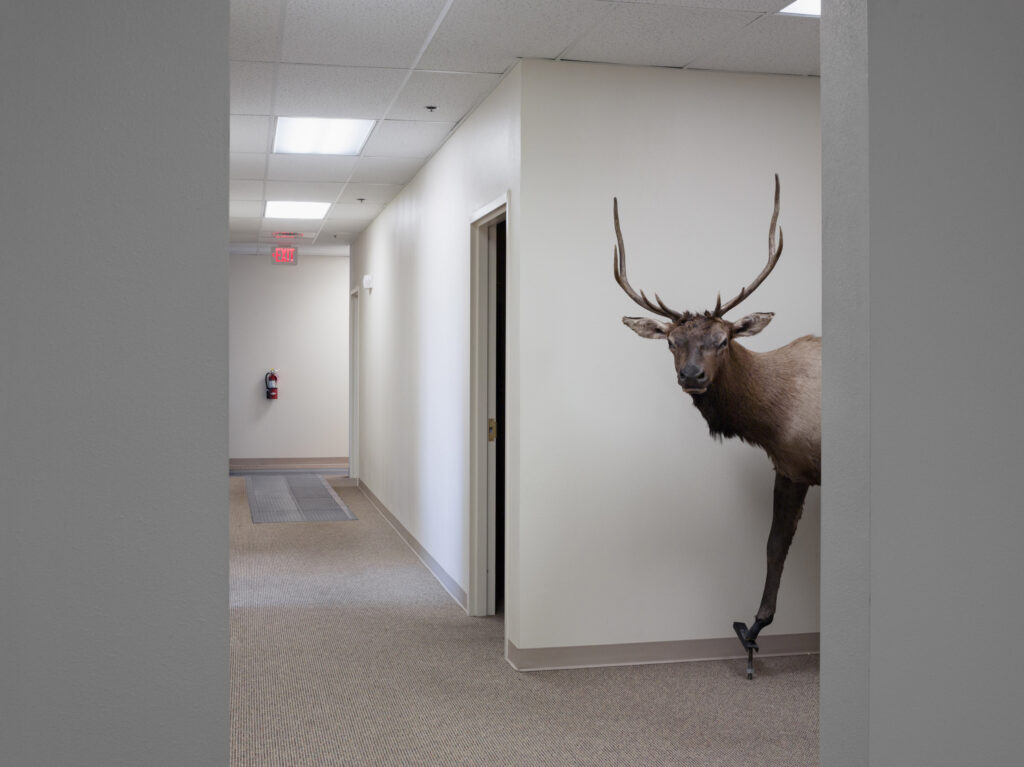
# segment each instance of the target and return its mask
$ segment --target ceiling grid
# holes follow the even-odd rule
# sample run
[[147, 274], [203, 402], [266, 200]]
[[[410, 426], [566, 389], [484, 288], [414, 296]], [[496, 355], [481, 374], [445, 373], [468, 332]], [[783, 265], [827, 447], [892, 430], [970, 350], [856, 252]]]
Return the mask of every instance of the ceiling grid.
[[[231, 60], [230, 227], [232, 243], [270, 244], [273, 231], [301, 231], [303, 245], [320, 252], [343, 252], [520, 59], [531, 58], [801, 75], [818, 75], [818, 19], [776, 14], [789, 0], [231, 0]], [[275, 119], [280, 116], [375, 119], [378, 123], [358, 156], [274, 154]], [[319, 221], [263, 218], [262, 207], [271, 198], [331, 203], [326, 217]]]

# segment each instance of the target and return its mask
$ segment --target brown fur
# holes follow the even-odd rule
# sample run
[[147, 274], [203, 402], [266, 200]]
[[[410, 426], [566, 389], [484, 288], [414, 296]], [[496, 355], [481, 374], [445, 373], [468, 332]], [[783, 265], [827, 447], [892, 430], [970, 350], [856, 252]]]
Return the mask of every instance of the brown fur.
[[736, 437], [764, 449], [780, 474], [795, 482], [811, 485], [820, 485], [821, 338], [808, 335], [778, 349], [764, 353], [752, 352], [736, 342], [730, 343], [707, 392], [690, 396], [707, 422], [713, 436]]
[[707, 421], [712, 435], [723, 438], [737, 437], [766, 451], [779, 474], [794, 482], [810, 485], [820, 485], [821, 338], [807, 335], [771, 352], [755, 353], [735, 341], [736, 337], [756, 334], [768, 324], [772, 314], [758, 313], [743, 318], [734, 323], [719, 317], [689, 314], [681, 321], [669, 323], [646, 318], [623, 317], [623, 322], [644, 338], [668, 339], [680, 384], [685, 389], [682, 372], [689, 364], [701, 369], [706, 376], [706, 390], [702, 392], [689, 391], [695, 405]]

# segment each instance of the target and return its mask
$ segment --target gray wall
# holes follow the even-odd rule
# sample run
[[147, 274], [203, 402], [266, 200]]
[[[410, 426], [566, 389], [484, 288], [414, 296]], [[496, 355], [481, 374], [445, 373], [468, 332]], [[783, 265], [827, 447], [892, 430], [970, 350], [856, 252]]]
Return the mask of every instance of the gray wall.
[[[1020, 499], [1024, 410], [1018, 402], [1024, 370], [1019, 304], [1024, 278], [1021, 226], [1024, 182], [1024, 96], [1023, 5], [1015, 0], [966, 4], [952, 0], [853, 0], [837, 3], [825, 21], [823, 81], [825, 125], [851, 132], [825, 144], [825, 339], [832, 348], [830, 379], [826, 383], [826, 486], [835, 479], [823, 501], [823, 591], [822, 764], [835, 765], [1016, 764], [1024, 747], [1020, 713], [1024, 704], [1024, 678], [1015, 641], [1024, 628], [1024, 509]], [[850, 390], [860, 399], [856, 409], [841, 400]], [[852, 350], [857, 366], [842, 363], [842, 349]], [[869, 531], [866, 569], [863, 535]], [[832, 49], [828, 41], [854, 41]], [[844, 616], [867, 621], [855, 627]], [[841, 374], [857, 378], [840, 386]]]
[[869, 628], [870, 522], [869, 412], [868, 203], [867, 25], [865, 0], [837, 0], [824, 3], [821, 36], [822, 164], [823, 387], [821, 525], [821, 671], [820, 722], [823, 765], [867, 765]]
[[48, 765], [225, 765], [228, 757], [227, 516], [227, 279], [228, 3], [224, 0], [53, 2], [5, 3], [0, 20], [0, 213], [4, 242], [0, 249], [0, 622], [0, 763], [17, 767]]

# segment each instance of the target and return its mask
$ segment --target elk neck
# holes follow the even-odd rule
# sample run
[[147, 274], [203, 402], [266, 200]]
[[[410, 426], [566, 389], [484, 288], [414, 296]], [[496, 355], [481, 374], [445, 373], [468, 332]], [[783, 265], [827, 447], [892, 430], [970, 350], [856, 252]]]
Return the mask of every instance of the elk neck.
[[695, 405], [708, 423], [712, 436], [723, 438], [736, 437], [770, 451], [775, 429], [776, 411], [780, 403], [775, 395], [769, 360], [770, 353], [762, 354], [750, 350], [732, 341], [711, 385], [704, 394], [690, 394]]

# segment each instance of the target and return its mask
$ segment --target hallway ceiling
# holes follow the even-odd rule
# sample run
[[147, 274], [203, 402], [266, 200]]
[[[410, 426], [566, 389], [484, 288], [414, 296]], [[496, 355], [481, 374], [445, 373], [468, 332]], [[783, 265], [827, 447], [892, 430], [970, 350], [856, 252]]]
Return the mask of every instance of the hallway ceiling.
[[[808, 75], [819, 74], [819, 19], [776, 14], [789, 0], [320, 0], [231, 0], [230, 75], [230, 242], [272, 244], [274, 231], [299, 231], [305, 252], [341, 252], [357, 237], [521, 57], [729, 71]], [[358, 157], [272, 154], [276, 116], [368, 118], [379, 121]], [[318, 221], [263, 218], [267, 199], [332, 202], [326, 219]]]

